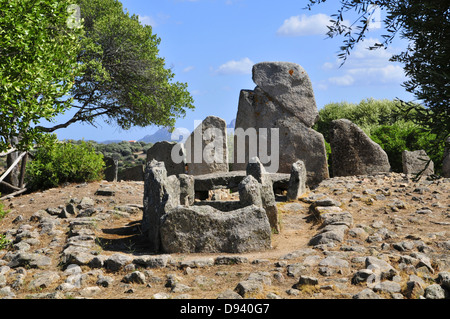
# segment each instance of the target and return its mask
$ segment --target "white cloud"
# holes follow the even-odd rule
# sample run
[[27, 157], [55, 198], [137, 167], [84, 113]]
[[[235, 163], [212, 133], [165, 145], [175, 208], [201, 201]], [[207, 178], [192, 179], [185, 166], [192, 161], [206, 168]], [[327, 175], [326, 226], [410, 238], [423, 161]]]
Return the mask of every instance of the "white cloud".
[[183, 69], [184, 74], [185, 73], [187, 73], [195, 69], [195, 67], [193, 66], [189, 66]]
[[254, 62], [252, 61], [247, 57], [237, 61], [233, 60], [229, 61], [219, 66], [219, 67], [216, 71], [217, 74], [225, 75], [234, 74], [251, 74], [253, 65], [254, 65]]
[[344, 65], [339, 68], [341, 61], [337, 60], [334, 64], [329, 62], [323, 63], [322, 68], [330, 72], [334, 70], [339, 72], [340, 75], [327, 78], [329, 83], [339, 86], [350, 86], [355, 84], [366, 85], [374, 85], [399, 84], [405, 81], [404, 69], [398, 64], [389, 61], [389, 58], [395, 53], [393, 49], [386, 49], [368, 50], [367, 47], [379, 41], [374, 38], [370, 38], [362, 42], [357, 44], [347, 59]]
[[156, 28], [157, 24], [154, 18], [150, 16], [143, 16], [139, 15], [139, 21], [144, 25], [149, 25]]
[[285, 20], [282, 26], [277, 30], [277, 35], [282, 36], [296, 36], [319, 35], [325, 35], [328, 31], [327, 25], [330, 25], [330, 17], [325, 14], [320, 13], [315, 15], [307, 16], [304, 14], [297, 16], [293, 16]]

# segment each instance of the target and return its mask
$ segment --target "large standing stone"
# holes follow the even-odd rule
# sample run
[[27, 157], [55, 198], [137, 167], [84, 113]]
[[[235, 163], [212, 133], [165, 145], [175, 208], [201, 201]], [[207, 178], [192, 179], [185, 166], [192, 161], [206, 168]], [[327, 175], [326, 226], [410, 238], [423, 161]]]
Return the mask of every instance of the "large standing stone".
[[[181, 161], [180, 163], [176, 163], [172, 158], [172, 150], [177, 146], [176, 142], [161, 141], [156, 143], [150, 148], [147, 151], [147, 162], [151, 162], [153, 160], [159, 161], [164, 163], [167, 171], [168, 176], [172, 175], [185, 174], [185, 162]], [[184, 149], [179, 149], [180, 153], [184, 153]], [[184, 154], [177, 154], [183, 158]]]
[[[413, 174], [413, 175], [421, 173], [423, 175], [430, 175], [434, 174], [434, 163], [430, 159], [424, 150], [408, 151], [402, 151], [402, 157], [403, 173], [408, 174]], [[428, 165], [426, 164], [430, 161]]]
[[448, 178], [450, 178], [450, 136], [446, 139], [445, 146], [443, 159], [442, 168], [442, 176]]
[[208, 116], [200, 125], [196, 127], [194, 131], [188, 138], [185, 143], [186, 155], [186, 160], [188, 168], [188, 174], [193, 175], [199, 175], [217, 172], [228, 172], [228, 161], [227, 132], [226, 123], [223, 119], [213, 116]]
[[330, 140], [333, 176], [369, 175], [375, 173], [390, 172], [390, 167], [388, 157], [384, 150], [376, 143], [369, 138], [357, 125], [346, 119], [340, 119], [331, 122]]
[[271, 248], [271, 230], [268, 219], [264, 210], [256, 206], [249, 206], [230, 212], [221, 212], [209, 206], [200, 206], [184, 207], [180, 206], [171, 210], [165, 215], [161, 224], [161, 242], [163, 251], [167, 253], [208, 252], [217, 252], [238, 253], [265, 250]]
[[245, 170], [250, 158], [258, 156], [268, 172], [290, 173], [292, 164], [298, 160], [302, 160], [305, 164], [307, 172], [307, 182], [309, 186], [316, 185], [324, 179], [329, 177], [324, 139], [322, 135], [310, 127], [317, 121], [318, 113], [310, 81], [306, 73], [299, 65], [285, 62], [266, 62], [257, 64], [253, 68], [253, 79], [258, 86], [253, 90], [242, 90], [240, 94], [238, 110], [236, 121], [233, 166], [233, 170]]
[[301, 120], [307, 127], [312, 127], [318, 119], [319, 115], [315, 100], [311, 82], [307, 73], [300, 65], [294, 63], [284, 62], [263, 62], [254, 65], [252, 72], [253, 74], [253, 80], [255, 84], [276, 101], [285, 109]]
[[165, 215], [170, 209], [180, 205], [180, 183], [175, 175], [168, 176], [163, 162], [158, 162], [154, 160], [147, 163], [145, 173], [143, 206], [144, 206], [142, 225], [142, 231], [148, 234], [150, 248], [152, 252], [158, 252], [160, 249], [160, 229], [161, 217]]

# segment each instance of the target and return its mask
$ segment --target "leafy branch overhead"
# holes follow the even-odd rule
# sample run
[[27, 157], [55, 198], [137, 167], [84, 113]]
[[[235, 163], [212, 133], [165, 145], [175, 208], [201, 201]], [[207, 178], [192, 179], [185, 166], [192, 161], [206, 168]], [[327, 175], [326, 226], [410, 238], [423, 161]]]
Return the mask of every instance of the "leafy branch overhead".
[[38, 1], [22, 0], [13, 1], [5, 0], [0, 0], [0, 118], [0, 151], [6, 150], [11, 142], [12, 138], [20, 135], [20, 144], [25, 148], [29, 147], [39, 132], [38, 128], [32, 127], [43, 119], [50, 120], [58, 114], [63, 113], [70, 105], [71, 99], [61, 99], [67, 94], [74, 84], [75, 78], [81, 74], [81, 67], [77, 62], [77, 55], [81, 48], [78, 38], [84, 35], [83, 29], [70, 29], [66, 27], [66, 21], [69, 15], [66, 11], [67, 6], [72, 1], [58, 1], [42, 0]]
[[[152, 31], [151, 26], [141, 26], [137, 16], [125, 12], [120, 2], [113, 0], [76, 0], [80, 10], [82, 28], [68, 28], [66, 23], [70, 13], [66, 8], [75, 1], [45, 0], [20, 0], [16, 1], [0, 0], [2, 11], [0, 18], [1, 47], [0, 52], [0, 74], [2, 79], [0, 95], [2, 118], [0, 123], [1, 145], [2, 150], [6, 149], [14, 136], [20, 136], [21, 144], [27, 149], [40, 133], [53, 132], [77, 122], [95, 123], [99, 118], [125, 129], [135, 126], [155, 125], [173, 127], [177, 118], [184, 116], [187, 109], [194, 109], [193, 100], [187, 89], [187, 84], [173, 81], [174, 73], [165, 67], [165, 61], [159, 54], [158, 46], [161, 40]], [[70, 108], [74, 110], [72, 117], [64, 123], [48, 126], [40, 125], [41, 119], [52, 121], [56, 115], [63, 113]]]

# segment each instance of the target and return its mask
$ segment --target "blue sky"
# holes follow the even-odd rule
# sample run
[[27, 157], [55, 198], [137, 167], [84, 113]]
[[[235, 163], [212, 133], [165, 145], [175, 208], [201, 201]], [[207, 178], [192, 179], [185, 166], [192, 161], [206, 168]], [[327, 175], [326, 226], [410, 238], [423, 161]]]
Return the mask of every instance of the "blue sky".
[[[387, 50], [368, 51], [366, 47], [382, 39], [383, 30], [375, 25], [367, 36], [368, 40], [354, 49], [346, 63], [341, 68], [337, 56], [343, 38], [328, 39], [325, 34], [330, 14], [336, 13], [338, 1], [317, 5], [310, 11], [304, 9], [309, 1], [301, 0], [122, 0], [123, 5], [130, 13], [139, 15], [141, 23], [153, 26], [153, 30], [161, 39], [160, 54], [175, 74], [175, 81], [186, 82], [195, 102], [195, 110], [187, 112], [186, 117], [177, 121], [176, 127], [193, 130], [195, 120], [201, 120], [210, 115], [218, 116], [229, 122], [236, 117], [240, 89], [253, 89], [255, 85], [252, 80], [251, 71], [253, 64], [265, 61], [286, 61], [300, 64], [308, 73], [312, 82], [318, 109], [322, 108], [326, 103], [343, 101], [358, 102], [365, 98], [413, 99], [400, 84], [405, 80], [401, 65], [389, 62], [390, 56], [403, 50], [407, 44], [398, 38]], [[126, 131], [99, 121], [97, 128], [81, 124], [76, 124], [56, 132], [59, 139], [81, 139], [102, 141], [111, 139], [136, 140], [156, 131], [157, 127], [138, 128], [134, 127]], [[71, 112], [56, 119], [61, 122], [69, 116]], [[383, 18], [383, 12], [377, 12], [377, 18]]]

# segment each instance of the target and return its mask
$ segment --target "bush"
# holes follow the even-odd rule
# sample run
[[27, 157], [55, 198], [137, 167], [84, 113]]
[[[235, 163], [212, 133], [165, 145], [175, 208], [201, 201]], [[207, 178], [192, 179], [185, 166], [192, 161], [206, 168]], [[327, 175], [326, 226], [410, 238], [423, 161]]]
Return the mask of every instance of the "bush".
[[388, 156], [391, 168], [394, 172], [403, 172], [402, 161], [402, 152], [405, 150], [411, 151], [418, 150], [425, 150], [435, 164], [435, 170], [439, 171], [441, 162], [443, 157], [444, 145], [440, 145], [438, 149], [430, 149], [432, 146], [435, 139], [434, 135], [426, 133], [417, 126], [411, 122], [406, 122], [400, 121], [391, 125], [382, 125], [374, 129], [370, 137], [375, 142], [379, 144]]
[[88, 182], [102, 179], [104, 166], [103, 155], [100, 153], [96, 153], [94, 147], [89, 143], [82, 141], [78, 144], [63, 142], [58, 142], [55, 135], [49, 135], [41, 144], [34, 154], [34, 158], [27, 166], [27, 182], [28, 186], [31, 190], [44, 189], [55, 187], [64, 183], [71, 182], [77, 183], [84, 182]]

